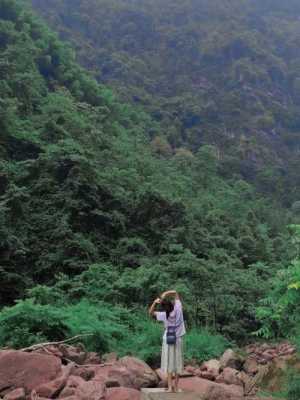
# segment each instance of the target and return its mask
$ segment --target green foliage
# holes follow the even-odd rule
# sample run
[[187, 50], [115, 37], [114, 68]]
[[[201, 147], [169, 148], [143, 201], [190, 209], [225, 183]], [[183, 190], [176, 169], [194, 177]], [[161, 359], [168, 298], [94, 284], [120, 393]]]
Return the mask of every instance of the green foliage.
[[[160, 157], [169, 157], [183, 147], [196, 152], [205, 144], [217, 145], [221, 172], [231, 177], [236, 174], [254, 183], [260, 191], [289, 205], [300, 197], [298, 175], [294, 173], [295, 163], [299, 166], [298, 155], [300, 143], [299, 136], [299, 80], [300, 73], [298, 48], [299, 26], [297, 18], [300, 4], [290, 0], [286, 6], [277, 1], [256, 1], [236, 0], [220, 4], [219, 0], [165, 0], [160, 4], [155, 0], [142, 0], [137, 3], [130, 0], [80, 0], [70, 9], [68, 0], [27, 0], [54, 28], [78, 50], [78, 59], [86, 67], [91, 70], [100, 82], [111, 85], [123, 99], [146, 109], [162, 127], [158, 130], [152, 129], [150, 135], [154, 152]], [[275, 171], [278, 165], [283, 166], [266, 184], [261, 184], [259, 176], [263, 168]]]
[[202, 330], [191, 330], [185, 339], [185, 356], [187, 360], [195, 360], [200, 362], [214, 358], [219, 358], [230, 344], [224, 337], [220, 335], [214, 334], [206, 330], [202, 329]]
[[299, 374], [293, 373], [294, 374], [290, 374], [288, 381], [287, 390], [287, 400], [298, 400], [300, 395], [300, 379]]
[[62, 340], [68, 333], [68, 328], [64, 320], [64, 313], [48, 305], [36, 305], [31, 299], [24, 301], [20, 301], [16, 306], [9, 308], [4, 308], [0, 314], [0, 347], [7, 347], [18, 348], [31, 345], [40, 342], [44, 342], [50, 340]]
[[291, 225], [290, 230], [292, 233], [291, 241], [293, 245], [295, 257], [288, 266], [284, 265], [277, 272], [275, 276], [271, 278], [271, 289], [267, 297], [260, 301], [261, 305], [258, 307], [256, 312], [258, 320], [260, 320], [262, 324], [261, 328], [255, 334], [268, 338], [276, 336], [290, 336], [297, 335], [297, 330], [300, 325], [299, 313], [300, 309], [300, 271], [299, 248], [299, 225]]
[[[89, 331], [95, 335], [86, 342], [88, 347], [103, 351], [119, 349], [134, 352], [155, 364], [159, 345], [160, 330], [141, 315], [141, 309], [166, 288], [176, 288], [182, 295], [188, 326], [197, 329], [204, 326], [237, 341], [245, 341], [249, 332], [259, 328], [255, 319], [255, 308], [259, 298], [266, 298], [277, 264], [293, 257], [287, 244], [285, 227], [289, 215], [276, 201], [264, 198], [233, 169], [224, 167], [224, 154], [215, 138], [221, 133], [212, 125], [227, 100], [209, 101], [201, 88], [201, 101], [195, 105], [193, 95], [185, 94], [176, 82], [176, 94], [169, 97], [171, 104], [162, 99], [154, 106], [151, 101], [144, 108], [142, 99], [133, 106], [122, 102], [106, 87], [101, 85], [76, 64], [74, 52], [64, 44], [21, 2], [0, 0], [0, 229], [0, 306], [9, 306], [1, 312], [0, 342], [18, 347], [44, 339], [59, 338]], [[233, 59], [253, 45], [253, 38], [243, 35], [237, 38], [222, 37], [222, 50], [228, 49]], [[244, 135], [237, 146], [248, 172], [247, 154], [256, 154], [258, 143]], [[119, 32], [120, 41], [130, 49], [132, 41], [132, 31], [139, 19], [126, 27], [127, 33]], [[168, 42], [169, 59], [164, 64], [172, 69], [176, 42]], [[125, 60], [121, 56], [110, 65], [116, 71], [123, 68]], [[214, 44], [208, 42], [202, 47], [206, 58], [213, 57], [211, 51]], [[163, 131], [179, 146], [184, 147], [177, 151], [166, 142]], [[183, 144], [178, 132], [185, 132], [195, 145]], [[149, 25], [146, 21], [136, 29], [144, 31], [147, 41]], [[230, 104], [239, 104], [239, 95], [231, 92]], [[193, 333], [196, 348], [201, 347], [202, 339]], [[227, 166], [236, 163], [235, 152], [227, 160]], [[127, 58], [128, 64], [122, 73], [131, 70], [132, 57]], [[200, 126], [203, 136], [200, 149], [197, 133]], [[222, 124], [222, 132], [230, 132], [235, 128]], [[159, 79], [154, 85], [169, 90]], [[197, 46], [193, 40], [189, 52], [193, 53]], [[182, 43], [190, 43], [183, 33]], [[271, 175], [267, 173], [262, 176], [262, 182]], [[209, 341], [208, 335], [203, 334], [203, 340]], [[24, 299], [13, 307], [16, 299]]]

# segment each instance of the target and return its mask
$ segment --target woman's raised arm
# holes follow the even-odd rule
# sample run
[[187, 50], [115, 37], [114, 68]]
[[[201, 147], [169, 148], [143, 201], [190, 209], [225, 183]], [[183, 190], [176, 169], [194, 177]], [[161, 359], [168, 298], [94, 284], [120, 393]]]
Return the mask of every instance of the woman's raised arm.
[[158, 298], [156, 299], [155, 299], [149, 309], [149, 311], [148, 311], [150, 316], [153, 316], [155, 311], [155, 308], [157, 304], [160, 304], [161, 300], [162, 299]]
[[179, 299], [179, 295], [176, 290], [171, 290], [167, 291], [166, 290], [163, 294], [162, 292], [161, 298], [163, 299], [168, 296], [175, 296], [176, 299]]

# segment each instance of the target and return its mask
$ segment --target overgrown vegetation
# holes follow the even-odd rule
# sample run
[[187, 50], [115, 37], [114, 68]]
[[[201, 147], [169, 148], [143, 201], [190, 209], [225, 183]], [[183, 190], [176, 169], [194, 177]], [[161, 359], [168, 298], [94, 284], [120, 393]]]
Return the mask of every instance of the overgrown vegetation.
[[259, 191], [272, 198], [276, 198], [288, 207], [300, 199], [299, 186], [299, 135], [300, 67], [298, 50], [300, 30], [298, 20], [300, 8], [296, 0], [281, 1], [277, 0], [232, 0], [228, 1], [212, 0], [79, 0], [71, 8], [68, 0], [28, 0], [34, 7], [77, 51], [78, 60], [93, 72], [98, 80], [113, 87], [125, 100], [144, 107], [162, 127], [159, 132], [151, 132], [152, 146], [156, 152], [170, 158], [173, 153], [196, 152], [202, 145], [209, 144], [216, 146], [220, 161], [219, 170], [225, 177], [240, 176], [253, 183]]
[[[193, 91], [182, 91], [189, 79], [180, 72], [185, 65], [174, 65], [174, 54], [180, 54], [181, 36], [174, 40], [168, 33], [168, 62], [164, 62], [168, 74], [174, 71], [174, 82], [158, 74], [160, 91], [155, 96], [152, 78], [146, 83], [137, 76], [131, 88], [124, 77], [124, 88], [119, 87], [122, 75], [116, 65], [123, 69], [125, 60], [139, 64], [139, 47], [134, 47], [137, 36], [125, 36], [119, 53], [114, 52], [115, 36], [111, 35], [111, 57], [120, 61], [108, 68], [107, 49], [104, 53], [99, 84], [76, 63], [74, 51], [45, 26], [29, 9], [26, 1], [0, 0], [0, 346], [24, 347], [40, 341], [56, 340], [82, 333], [94, 333], [84, 341], [88, 349], [134, 354], [155, 365], [159, 363], [162, 329], [147, 317], [147, 307], [151, 300], [167, 288], [177, 289], [183, 298], [188, 334], [186, 340], [186, 358], [200, 361], [219, 356], [228, 345], [247, 342], [255, 331], [266, 337], [299, 337], [299, 261], [297, 224], [291, 226], [293, 242], [288, 226], [299, 218], [298, 191], [293, 186], [298, 177], [294, 153], [282, 146], [282, 154], [269, 153], [264, 140], [259, 139], [260, 132], [288, 132], [284, 117], [292, 123], [296, 101], [293, 93], [286, 106], [291, 116], [276, 103], [287, 97], [277, 91], [287, 83], [287, 76], [279, 74], [280, 60], [274, 61], [275, 69], [259, 88], [256, 76], [248, 99], [245, 87], [250, 78], [243, 72], [229, 103], [227, 88], [222, 87], [212, 102], [207, 100], [216, 84], [209, 88], [219, 73], [219, 65], [229, 56], [231, 65], [223, 65], [226, 74], [217, 80], [234, 83], [225, 79], [233, 67], [250, 73], [240, 58], [249, 57], [250, 46], [244, 49], [250, 39], [225, 38], [224, 46], [218, 50], [208, 40], [199, 65], [193, 65]], [[119, 10], [115, 2], [103, 2], [107, 25], [100, 24], [99, 38], [106, 32], [116, 33], [111, 22], [123, 15], [127, 26], [133, 17], [131, 31], [141, 15], [126, 17], [127, 0]], [[296, 167], [283, 177], [273, 169], [285, 154], [290, 154], [289, 164]], [[261, 168], [248, 162], [254, 153], [258, 158], [267, 153]], [[261, 107], [256, 113], [248, 108], [254, 95]], [[149, 25], [145, 18], [139, 32], [148, 38]], [[270, 59], [258, 49], [256, 55], [266, 67]], [[274, 86], [273, 101], [259, 96]], [[187, 41], [182, 41], [182, 50], [187, 51], [186, 62], [194, 51], [189, 54]], [[253, 140], [245, 139], [242, 130], [254, 132]], [[234, 107], [246, 95], [243, 111]], [[220, 131], [232, 132], [232, 139], [225, 140]], [[65, 3], [50, 0], [48, 4], [58, 8]], [[176, 2], [171, 14], [173, 22], [179, 6]], [[118, 93], [118, 98], [106, 85], [108, 81]], [[129, 41], [136, 54], [126, 53]], [[154, 2], [149, 2], [148, 11], [141, 5], [146, 14], [151, 12]], [[278, 115], [267, 110], [278, 105]], [[100, 63], [100, 50], [96, 46], [95, 56]], [[128, 63], [127, 73], [133, 74], [135, 70]], [[209, 27], [203, 22], [201, 36]], [[234, 55], [242, 49], [246, 54], [240, 57]], [[179, 12], [177, 17], [182, 30], [182, 16]], [[144, 89], [137, 94], [137, 81]], [[202, 79], [194, 78], [207, 74], [207, 82]], [[73, 22], [73, 10], [68, 21]], [[228, 49], [226, 57], [218, 59]], [[286, 187], [294, 189], [287, 194]], [[90, 2], [89, 7], [100, 3]], [[297, 124], [293, 123], [296, 136]]]

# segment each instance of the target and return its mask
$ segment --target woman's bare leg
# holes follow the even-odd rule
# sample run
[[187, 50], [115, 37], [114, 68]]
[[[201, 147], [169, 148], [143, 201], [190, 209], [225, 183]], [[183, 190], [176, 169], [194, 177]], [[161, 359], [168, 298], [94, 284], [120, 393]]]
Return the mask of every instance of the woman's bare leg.
[[168, 373], [168, 387], [167, 391], [170, 392], [172, 392], [173, 389], [172, 384], [172, 373]]
[[175, 392], [178, 392], [179, 388], [178, 387], [179, 383], [179, 379], [180, 377], [178, 373], [176, 373], [175, 376]]

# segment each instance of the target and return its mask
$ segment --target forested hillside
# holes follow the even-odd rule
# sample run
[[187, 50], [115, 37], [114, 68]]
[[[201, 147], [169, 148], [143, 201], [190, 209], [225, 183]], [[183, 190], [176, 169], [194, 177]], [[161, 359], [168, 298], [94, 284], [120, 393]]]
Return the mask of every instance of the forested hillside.
[[260, 0], [230, 0], [226, 1], [212, 0], [80, 0], [71, 3], [67, 0], [30, 0], [35, 8], [65, 40], [69, 40], [77, 51], [77, 57], [81, 64], [89, 68], [100, 82], [109, 84], [127, 101], [143, 106], [162, 127], [161, 132], [152, 132], [153, 148], [167, 156], [184, 147], [195, 152], [204, 144], [212, 144], [217, 147], [223, 175], [228, 178], [236, 174], [250, 181], [264, 194], [270, 194], [289, 206], [300, 198], [299, 187], [299, 103], [300, 62], [299, 53], [300, 32], [299, 19], [300, 7], [298, 1]]
[[[228, 340], [245, 343], [254, 332], [274, 337], [295, 334], [298, 305], [298, 255], [297, 228], [293, 228], [294, 242], [290, 240], [287, 224], [297, 221], [296, 216], [280, 206], [275, 197], [265, 197], [233, 170], [229, 180], [228, 172], [219, 173], [225, 168], [218, 143], [188, 148], [192, 142], [179, 140], [177, 151], [164, 152], [170, 147], [163, 141], [168, 123], [164, 114], [159, 119], [153, 109], [153, 99], [144, 107], [144, 100], [131, 103], [134, 86], [128, 92], [128, 104], [105, 85], [100, 84], [76, 63], [74, 51], [33, 14], [24, 1], [0, 0], [0, 281], [0, 345], [20, 347], [44, 340], [54, 340], [84, 332], [91, 332], [96, 335], [86, 343], [90, 348], [103, 351], [116, 350], [133, 352], [148, 360], [159, 357], [160, 333], [146, 317], [146, 307], [153, 298], [167, 288], [176, 288], [183, 296], [189, 333], [189, 357], [207, 358], [217, 356], [223, 351]], [[201, 333], [204, 327], [227, 338]], [[159, 102], [155, 108], [167, 111]], [[73, 12], [81, 3], [74, 2]], [[180, 119], [185, 114], [178, 108]], [[205, 124], [213, 124], [207, 116]], [[116, 89], [121, 87], [116, 79]], [[114, 33], [107, 25], [107, 32]]]

